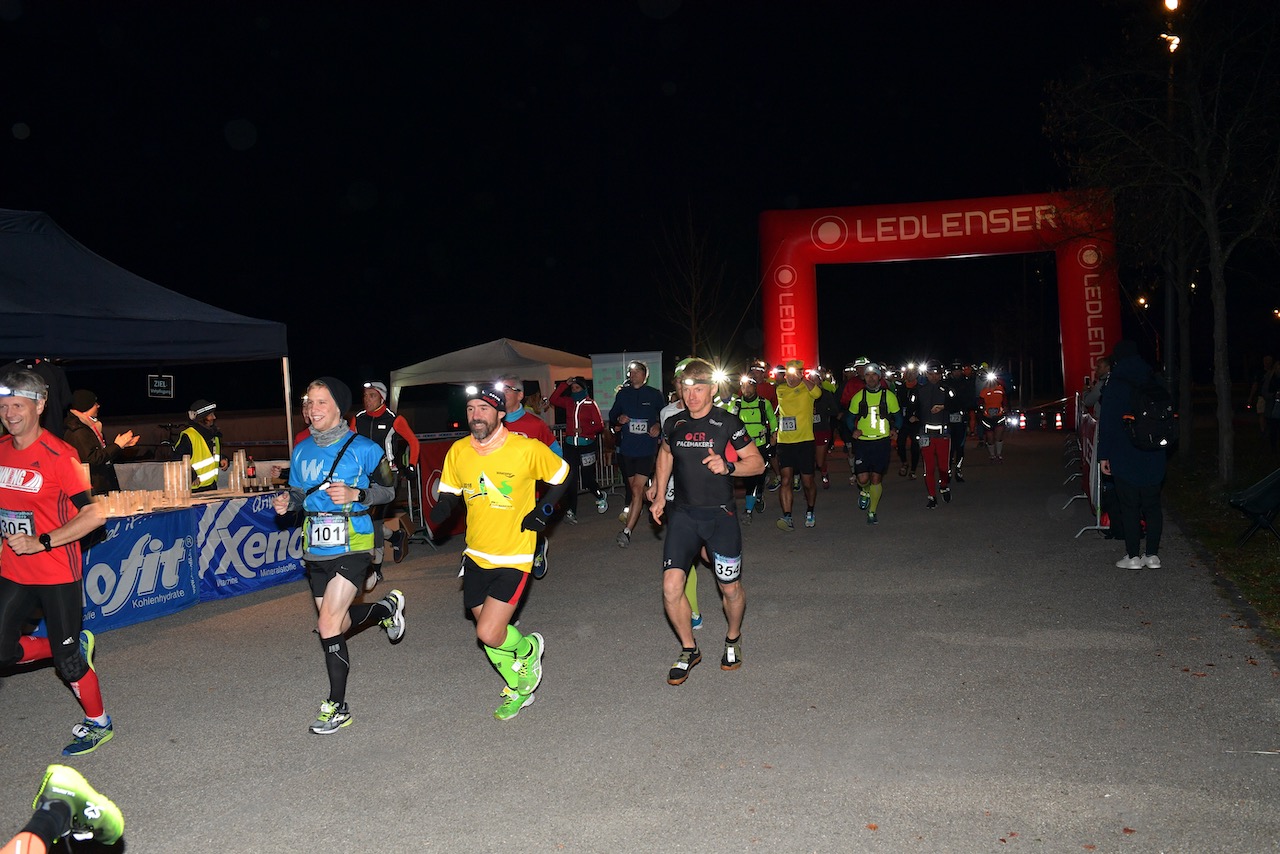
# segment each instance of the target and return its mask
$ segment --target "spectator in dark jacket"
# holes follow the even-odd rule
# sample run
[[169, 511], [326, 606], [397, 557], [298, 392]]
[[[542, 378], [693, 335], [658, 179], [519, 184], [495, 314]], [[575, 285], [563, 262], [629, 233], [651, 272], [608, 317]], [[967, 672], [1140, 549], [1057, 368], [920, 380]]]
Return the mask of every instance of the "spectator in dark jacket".
[[[1111, 358], [1111, 373], [1101, 395], [1098, 447], [1101, 474], [1112, 476], [1120, 508], [1127, 554], [1115, 565], [1120, 568], [1134, 570], [1161, 567], [1159, 552], [1163, 521], [1160, 495], [1166, 471], [1167, 454], [1165, 450], [1143, 451], [1131, 443], [1122, 419], [1130, 411], [1133, 392], [1151, 377], [1152, 369], [1138, 354], [1136, 343], [1123, 339], [1116, 346]], [[1143, 532], [1139, 519], [1145, 519], [1146, 554], [1139, 545]]]
[[64, 421], [64, 440], [75, 448], [82, 462], [89, 465], [92, 493], [101, 494], [120, 489], [113, 466], [122, 451], [137, 444], [140, 438], [131, 431], [119, 434], [111, 441], [106, 441], [98, 417], [100, 403], [92, 391], [81, 389], [72, 394], [69, 414]]

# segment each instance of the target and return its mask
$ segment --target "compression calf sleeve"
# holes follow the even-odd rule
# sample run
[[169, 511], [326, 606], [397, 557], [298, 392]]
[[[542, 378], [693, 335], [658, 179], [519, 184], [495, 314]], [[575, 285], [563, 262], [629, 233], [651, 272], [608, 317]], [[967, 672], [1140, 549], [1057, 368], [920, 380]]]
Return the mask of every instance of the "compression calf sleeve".
[[698, 605], [697, 592], [697, 573], [696, 566], [690, 568], [687, 574], [685, 589], [685, 596], [689, 603], [694, 614], [700, 613]]
[[883, 491], [883, 485], [879, 483], [874, 483], [869, 485], [867, 490], [870, 496], [870, 503], [869, 508], [872, 513], [877, 512], [878, 504]]
[[18, 663], [23, 664], [44, 660], [53, 657], [49, 638], [21, 635], [18, 642], [21, 649], [21, 658]]
[[342, 703], [345, 699], [345, 690], [350, 667], [348, 650], [345, 637], [339, 635], [334, 637], [321, 639], [321, 644], [325, 654], [325, 663], [330, 684], [329, 701], [335, 703]]
[[90, 667], [80, 679], [70, 685], [74, 694], [81, 705], [87, 718], [94, 719], [100, 724], [105, 723], [105, 710], [98, 677], [95, 670]]
[[352, 626], [359, 626], [371, 620], [381, 621], [392, 615], [392, 611], [383, 599], [372, 603], [356, 603], [349, 607], [348, 614]]
[[[507, 635], [501, 647], [495, 648], [487, 645], [483, 645], [487, 656], [509, 687], [514, 690], [517, 688], [517, 673], [513, 668], [514, 661], [517, 655], [527, 655], [531, 649], [531, 643], [513, 626], [508, 625], [507, 630]], [[523, 653], [519, 652], [523, 646]]]

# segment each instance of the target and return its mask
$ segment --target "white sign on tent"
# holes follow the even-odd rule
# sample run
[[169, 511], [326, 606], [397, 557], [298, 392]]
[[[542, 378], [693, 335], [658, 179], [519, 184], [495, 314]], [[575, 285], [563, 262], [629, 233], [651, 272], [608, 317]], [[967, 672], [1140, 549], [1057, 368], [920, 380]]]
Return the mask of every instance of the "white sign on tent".
[[652, 386], [665, 395], [663, 384], [664, 376], [661, 351], [626, 351], [619, 353], [591, 354], [594, 385], [594, 398], [605, 417], [613, 405], [618, 387], [627, 380], [627, 365], [633, 361], [645, 362], [649, 369], [646, 385]]

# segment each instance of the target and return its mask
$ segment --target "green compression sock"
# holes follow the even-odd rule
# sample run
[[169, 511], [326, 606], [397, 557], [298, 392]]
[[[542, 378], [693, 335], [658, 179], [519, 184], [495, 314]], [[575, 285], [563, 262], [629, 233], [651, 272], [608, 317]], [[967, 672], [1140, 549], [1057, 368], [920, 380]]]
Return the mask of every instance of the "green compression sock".
[[877, 507], [883, 491], [883, 485], [880, 483], [874, 483], [869, 485], [868, 490], [870, 497], [870, 512], [874, 513], [877, 512]]
[[692, 612], [696, 614], [700, 613], [698, 605], [697, 590], [697, 573], [696, 566], [690, 568], [687, 577], [685, 588], [685, 595], [690, 604]]
[[517, 675], [512, 666], [520, 648], [524, 646], [524, 654], [527, 655], [531, 647], [530, 642], [513, 626], [508, 625], [507, 630], [507, 635], [501, 647], [497, 648], [484, 645], [486, 655], [506, 682], [509, 688], [517, 689]]

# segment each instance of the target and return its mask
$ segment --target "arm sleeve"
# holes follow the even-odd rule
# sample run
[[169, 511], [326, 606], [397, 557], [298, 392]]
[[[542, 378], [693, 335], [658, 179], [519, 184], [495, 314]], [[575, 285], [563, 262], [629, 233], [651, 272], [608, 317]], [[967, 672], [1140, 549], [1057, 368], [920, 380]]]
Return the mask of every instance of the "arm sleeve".
[[428, 517], [430, 522], [437, 526], [447, 521], [454, 513], [457, 507], [463, 502], [458, 494], [447, 492], [441, 492], [436, 504], [432, 508]]
[[552, 485], [546, 492], [539, 503], [541, 505], [548, 505], [554, 507], [568, 491], [570, 483], [569, 479], [565, 478], [561, 483]]
[[395, 499], [395, 490], [388, 486], [371, 479], [370, 484], [366, 489], [366, 506], [374, 506], [388, 503]]
[[408, 457], [409, 465], [417, 466], [420, 452], [420, 445], [419, 441], [403, 416], [397, 416], [394, 422], [393, 426], [396, 432], [406, 441], [408, 448]]

